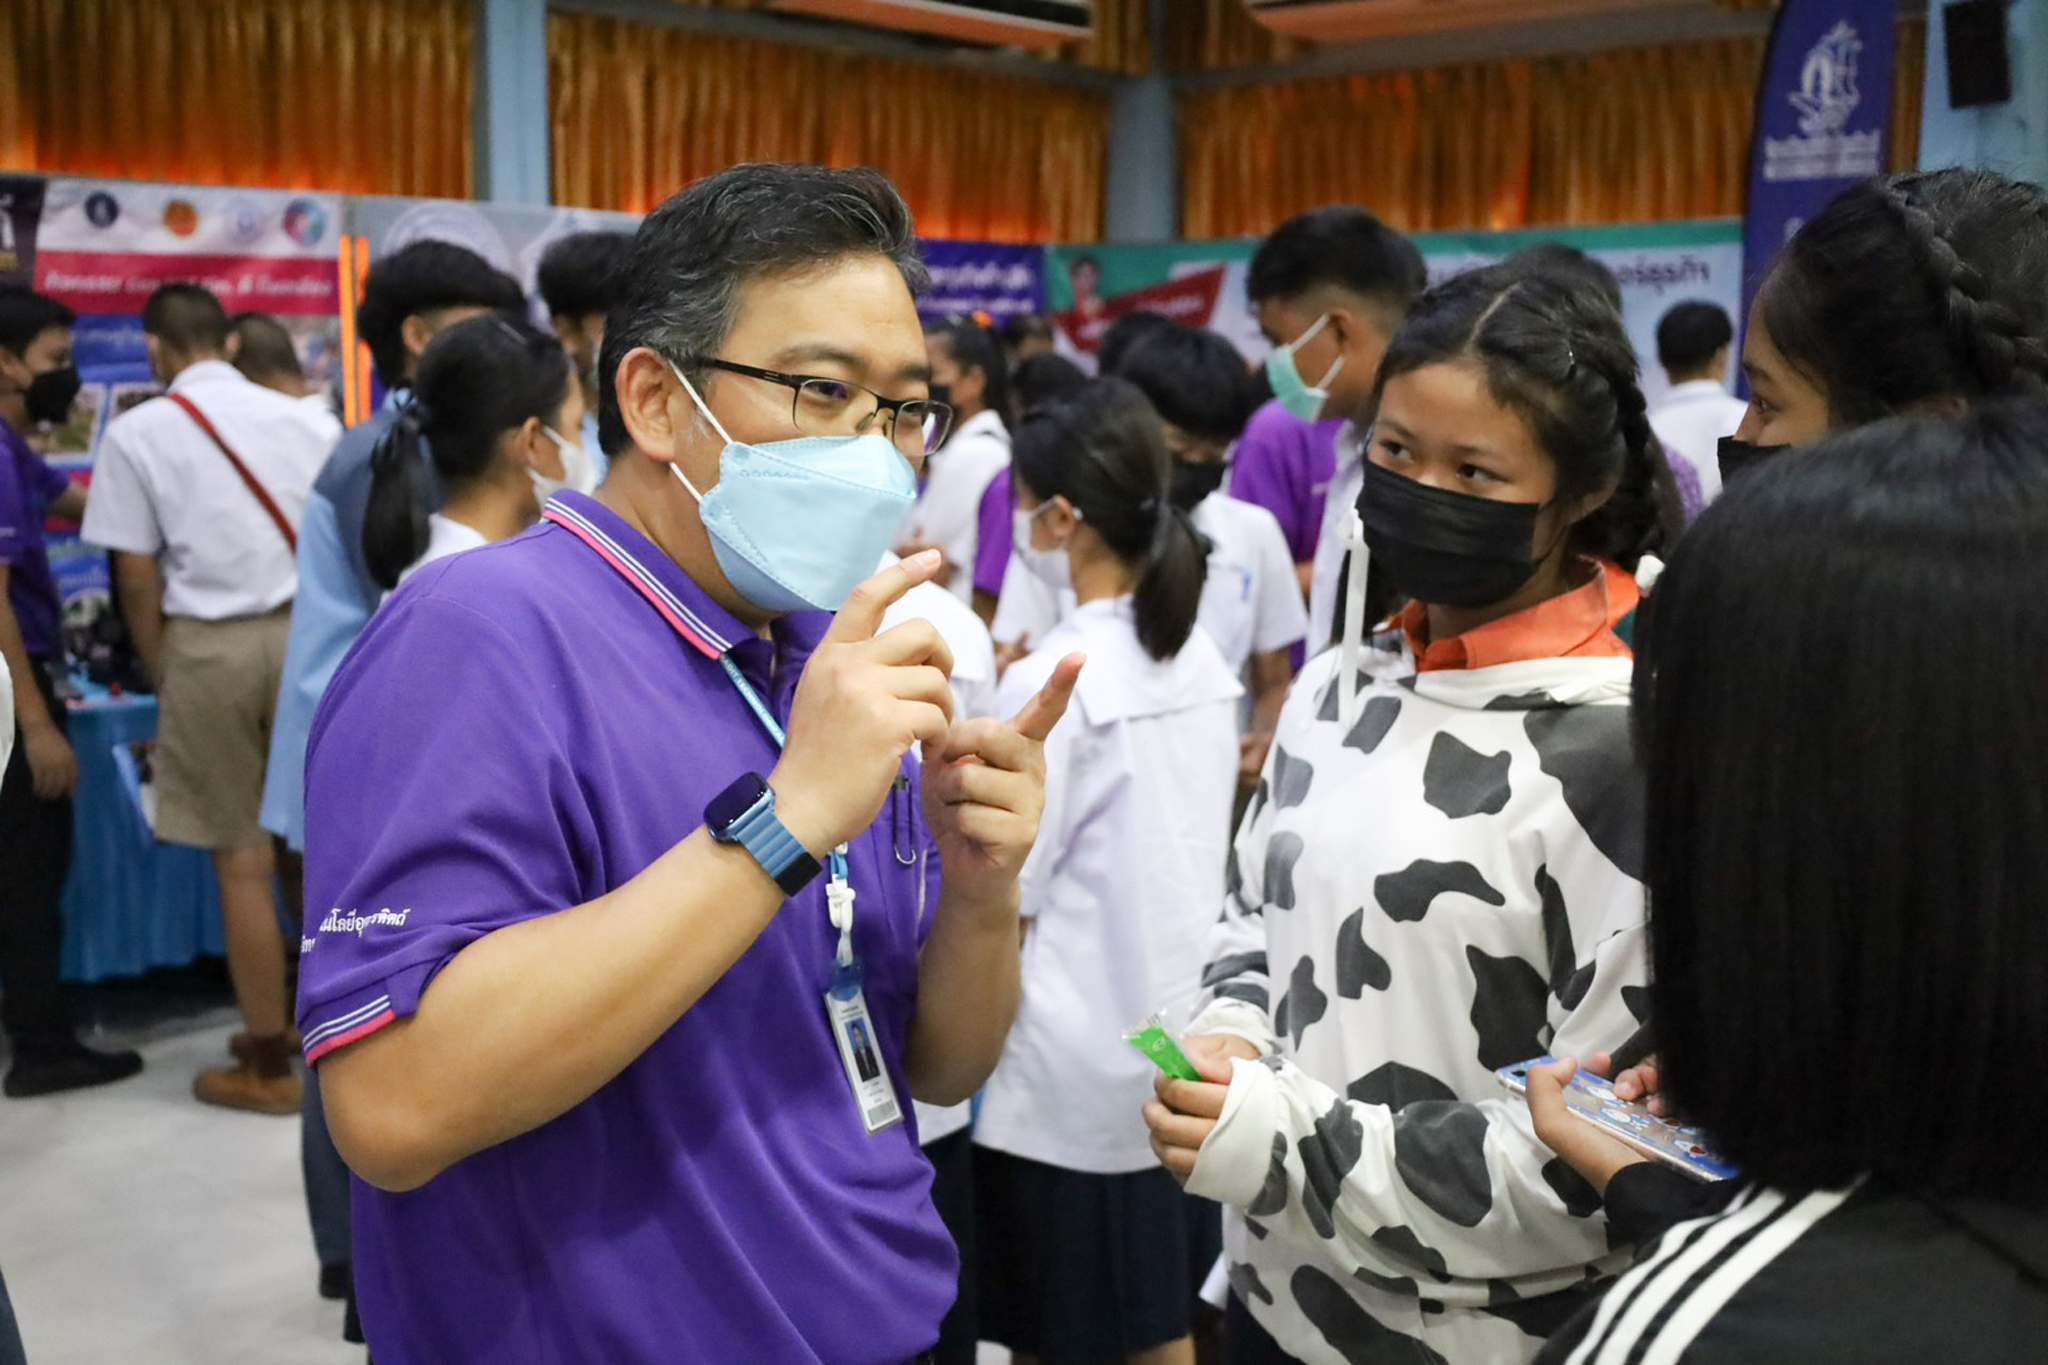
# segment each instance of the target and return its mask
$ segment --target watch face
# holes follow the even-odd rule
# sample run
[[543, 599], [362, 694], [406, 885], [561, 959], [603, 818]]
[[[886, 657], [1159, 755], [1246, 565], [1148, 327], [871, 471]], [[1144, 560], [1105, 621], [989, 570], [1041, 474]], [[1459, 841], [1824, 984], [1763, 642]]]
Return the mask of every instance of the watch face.
[[736, 821], [757, 803], [768, 790], [765, 780], [757, 774], [749, 773], [735, 782], [712, 799], [706, 808], [705, 821], [715, 836], [721, 836]]

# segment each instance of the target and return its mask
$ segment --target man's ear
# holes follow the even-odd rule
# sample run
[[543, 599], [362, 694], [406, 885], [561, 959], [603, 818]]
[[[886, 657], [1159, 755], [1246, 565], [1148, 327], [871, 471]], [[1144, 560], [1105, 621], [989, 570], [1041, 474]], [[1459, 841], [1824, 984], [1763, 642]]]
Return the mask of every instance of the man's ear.
[[621, 417], [635, 446], [649, 458], [661, 462], [674, 462], [681, 433], [680, 424], [689, 422], [696, 410], [667, 361], [651, 348], [639, 347], [626, 354], [619, 363], [615, 382]]
[[401, 321], [401, 340], [408, 354], [416, 360], [422, 355], [434, 336], [435, 330], [423, 316], [413, 313]]

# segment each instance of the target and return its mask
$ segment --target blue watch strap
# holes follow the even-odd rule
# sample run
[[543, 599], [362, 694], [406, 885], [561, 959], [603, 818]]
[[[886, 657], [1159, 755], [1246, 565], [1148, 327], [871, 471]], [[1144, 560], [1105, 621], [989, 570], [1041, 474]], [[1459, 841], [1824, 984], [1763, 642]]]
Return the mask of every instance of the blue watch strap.
[[741, 845], [788, 895], [792, 895], [810, 882], [820, 871], [819, 864], [782, 822], [776, 813], [774, 792], [764, 784], [757, 800], [727, 825], [723, 831], [713, 831], [715, 837]]

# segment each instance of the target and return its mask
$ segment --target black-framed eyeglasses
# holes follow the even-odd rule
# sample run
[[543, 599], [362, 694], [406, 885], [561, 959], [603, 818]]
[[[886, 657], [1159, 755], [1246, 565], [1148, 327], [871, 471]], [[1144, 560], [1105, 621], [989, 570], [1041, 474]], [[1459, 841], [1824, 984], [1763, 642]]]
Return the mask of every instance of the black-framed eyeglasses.
[[885, 435], [909, 457], [929, 455], [943, 443], [951, 427], [953, 411], [949, 404], [928, 398], [890, 399], [863, 385], [838, 378], [785, 373], [702, 356], [694, 364], [776, 384], [792, 389], [792, 423], [803, 435], [832, 437], [865, 434], [886, 413]]

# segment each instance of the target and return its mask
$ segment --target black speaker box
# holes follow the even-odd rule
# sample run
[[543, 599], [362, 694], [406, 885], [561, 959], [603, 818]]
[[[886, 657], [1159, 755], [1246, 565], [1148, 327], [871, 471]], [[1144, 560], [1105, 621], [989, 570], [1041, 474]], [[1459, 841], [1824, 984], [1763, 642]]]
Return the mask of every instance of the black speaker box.
[[1964, 108], [2004, 104], [2012, 98], [2011, 60], [2008, 43], [2007, 0], [1963, 0], [1945, 5], [1943, 15], [1950, 108]]

